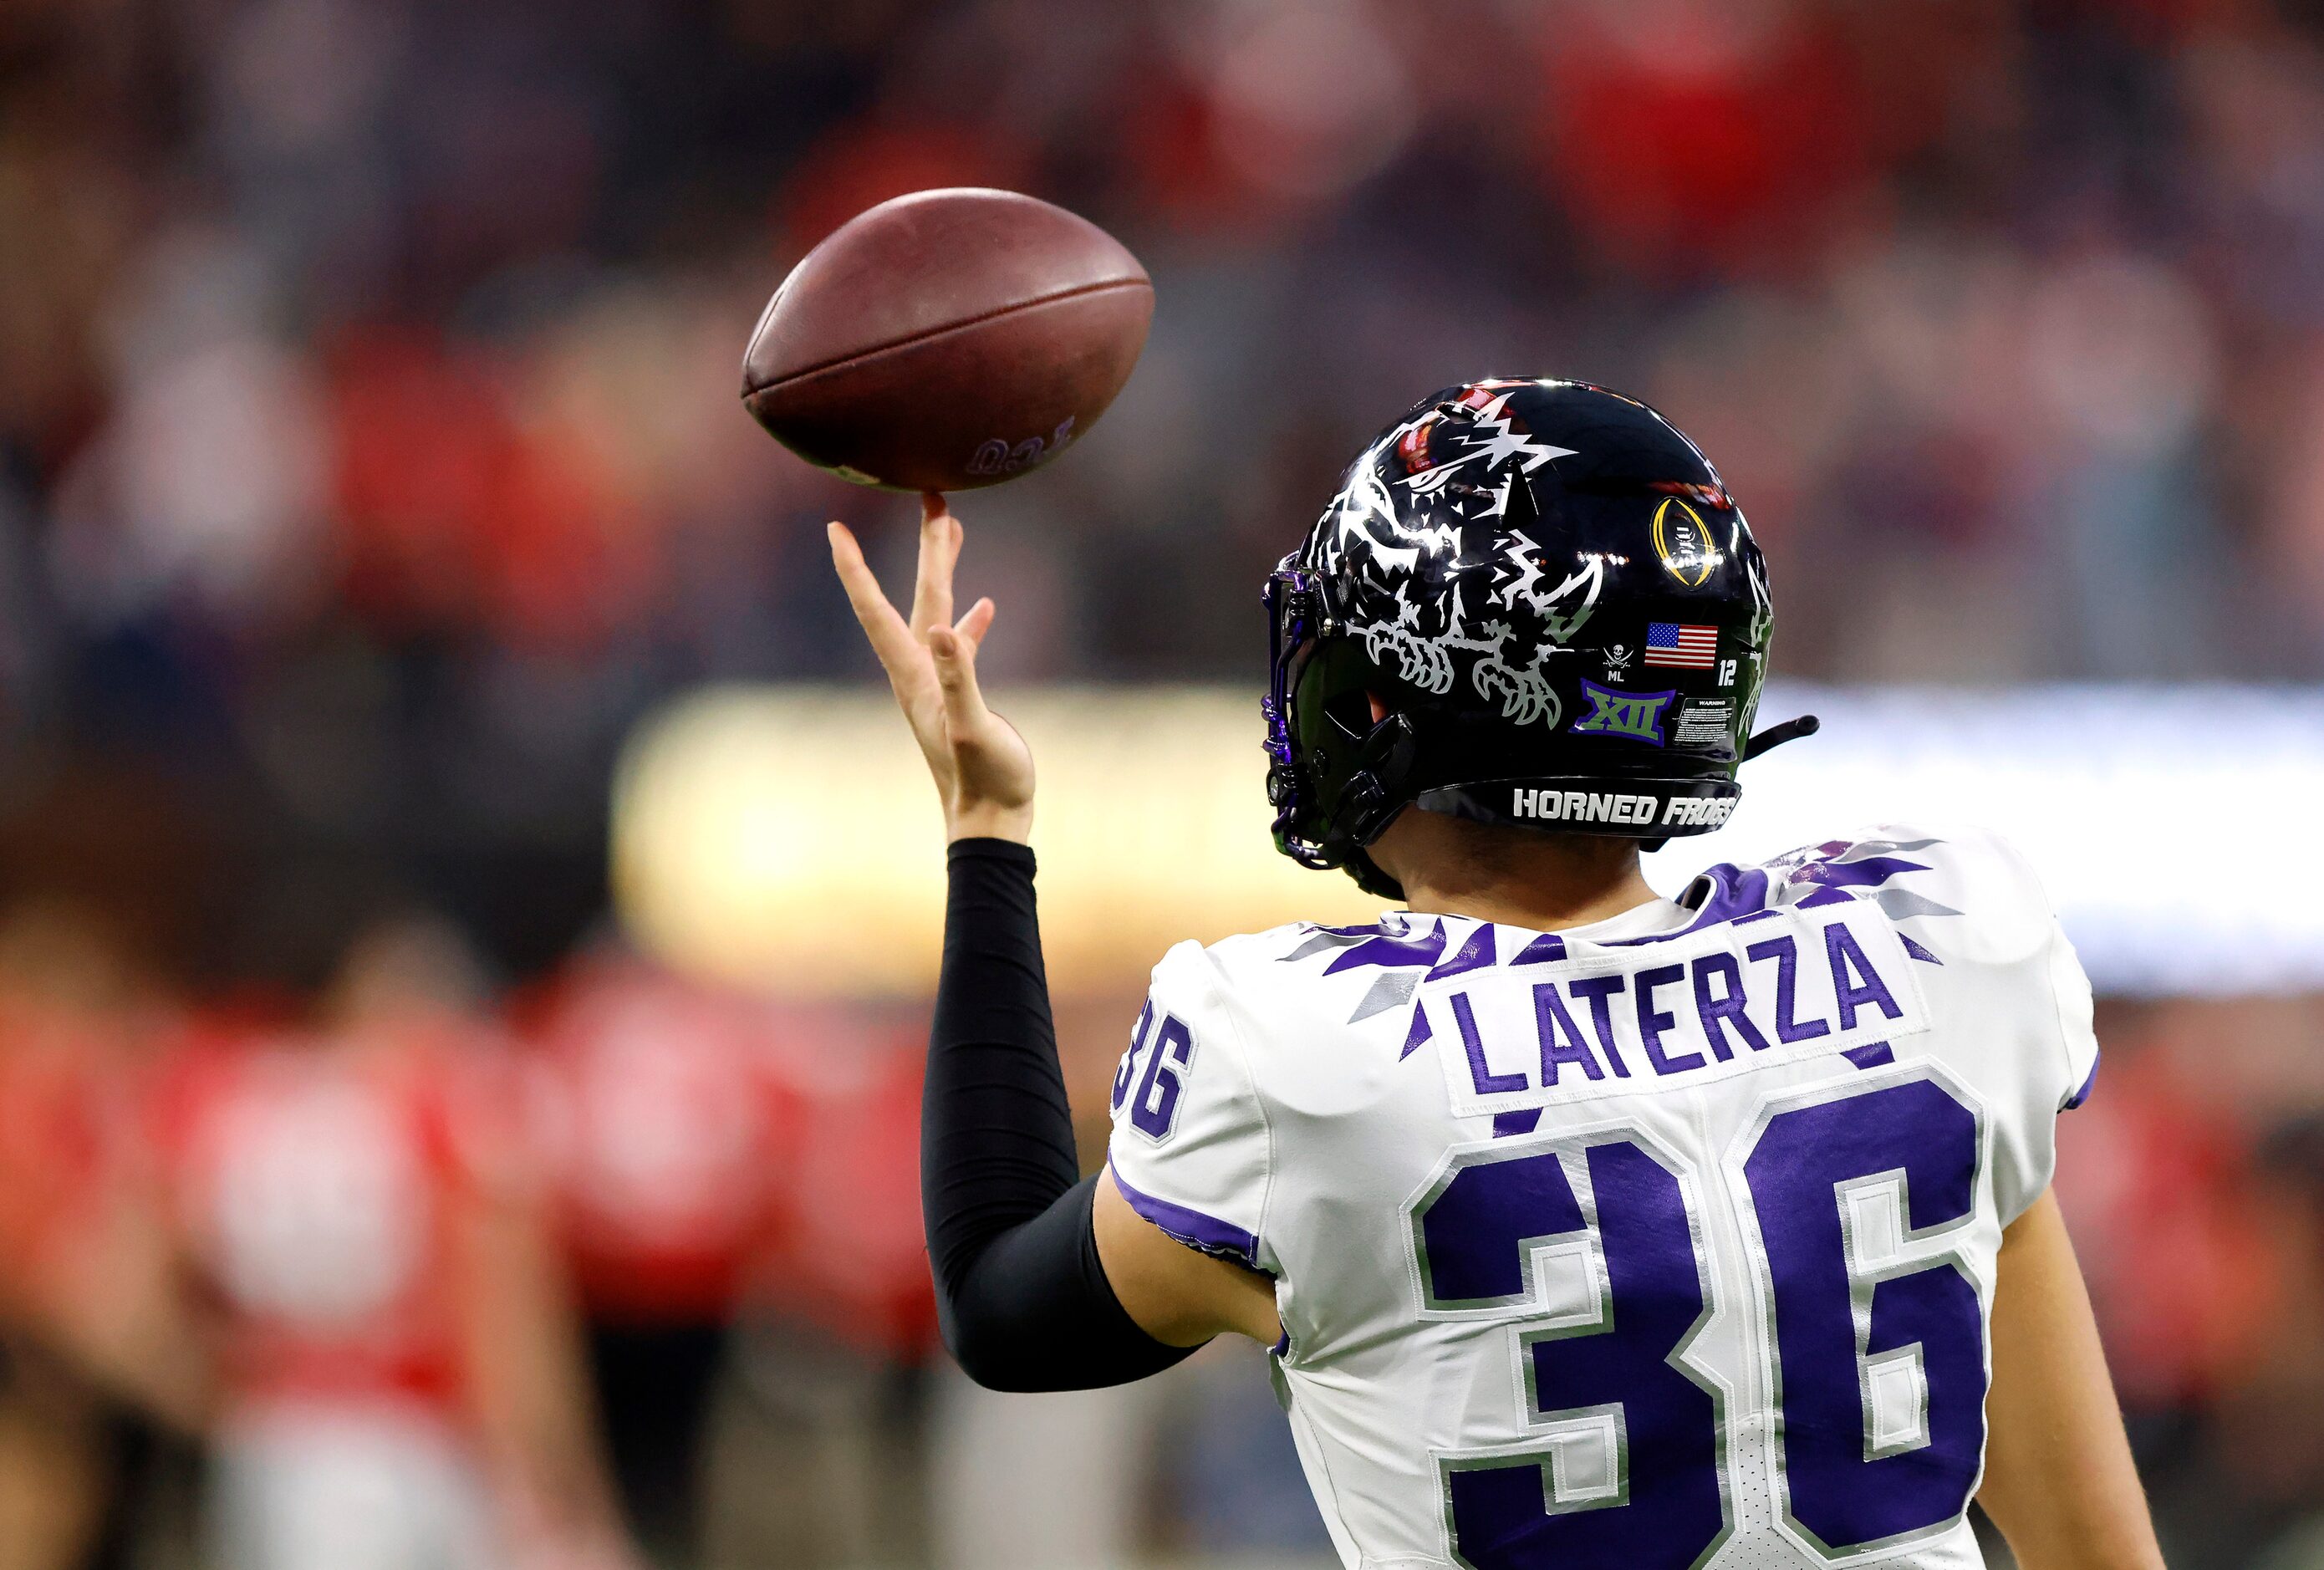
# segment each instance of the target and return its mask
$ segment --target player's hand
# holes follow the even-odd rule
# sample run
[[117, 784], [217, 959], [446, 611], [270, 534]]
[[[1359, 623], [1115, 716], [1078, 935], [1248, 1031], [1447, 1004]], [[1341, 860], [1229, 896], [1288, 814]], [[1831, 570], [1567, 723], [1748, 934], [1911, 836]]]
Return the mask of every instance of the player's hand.
[[891, 605], [871, 572], [853, 532], [837, 521], [827, 526], [834, 562], [854, 612], [884, 669], [936, 783], [945, 813], [948, 839], [986, 836], [1027, 843], [1031, 827], [1035, 770], [1028, 748], [1012, 725], [987, 707], [977, 684], [974, 656], [996, 614], [992, 600], [982, 597], [955, 622], [953, 618], [953, 577], [964, 532], [939, 494], [924, 495], [916, 588], [908, 623]]

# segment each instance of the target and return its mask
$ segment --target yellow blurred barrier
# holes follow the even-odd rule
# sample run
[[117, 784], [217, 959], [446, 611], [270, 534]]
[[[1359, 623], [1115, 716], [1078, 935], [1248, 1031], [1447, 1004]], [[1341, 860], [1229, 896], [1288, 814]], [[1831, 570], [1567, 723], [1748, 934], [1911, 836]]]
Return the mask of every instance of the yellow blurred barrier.
[[[616, 779], [612, 845], [615, 898], [630, 933], [648, 952], [686, 971], [770, 991], [812, 995], [917, 994], [933, 988], [940, 946], [944, 892], [942, 826], [934, 791], [903, 722], [883, 688], [726, 687], [691, 695], [647, 722], [632, 738]], [[995, 695], [994, 703], [1028, 738], [1040, 776], [1036, 828], [1045, 944], [1053, 987], [1074, 993], [1135, 988], [1169, 945], [1303, 920], [1369, 920], [1388, 903], [1363, 895], [1342, 874], [1306, 872], [1273, 852], [1256, 697], [1243, 691], [1204, 688], [1056, 688]]]

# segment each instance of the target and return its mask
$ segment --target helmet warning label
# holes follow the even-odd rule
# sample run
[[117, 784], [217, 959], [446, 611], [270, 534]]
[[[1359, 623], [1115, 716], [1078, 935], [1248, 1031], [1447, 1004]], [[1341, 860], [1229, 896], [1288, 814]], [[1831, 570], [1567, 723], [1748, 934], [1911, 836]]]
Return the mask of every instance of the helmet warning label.
[[1689, 699], [1682, 705], [1671, 740], [1676, 745], [1714, 745], [1727, 737], [1733, 726], [1734, 708], [1731, 701], [1725, 699]]

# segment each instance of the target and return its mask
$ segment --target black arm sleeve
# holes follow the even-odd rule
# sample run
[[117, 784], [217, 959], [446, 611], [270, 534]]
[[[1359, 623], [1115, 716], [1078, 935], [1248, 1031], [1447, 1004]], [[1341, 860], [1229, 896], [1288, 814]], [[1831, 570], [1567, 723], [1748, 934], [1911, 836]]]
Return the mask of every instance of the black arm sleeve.
[[984, 1387], [1018, 1392], [1084, 1389], [1130, 1382], [1174, 1365], [1194, 1351], [1157, 1343], [1130, 1319], [1102, 1270], [1091, 1225], [1096, 1178], [1081, 1179], [1038, 942], [1031, 850], [1003, 839], [964, 839], [951, 845], [945, 943], [923, 1099], [921, 1172], [924, 1222], [945, 1343], [965, 1371]]

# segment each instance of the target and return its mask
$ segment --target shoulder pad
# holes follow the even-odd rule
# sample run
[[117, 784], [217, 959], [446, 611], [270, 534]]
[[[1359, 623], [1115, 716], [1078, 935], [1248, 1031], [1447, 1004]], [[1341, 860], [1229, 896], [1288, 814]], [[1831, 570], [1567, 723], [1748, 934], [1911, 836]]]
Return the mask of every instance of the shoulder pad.
[[1981, 830], [1936, 832], [1909, 825], [1886, 825], [1790, 851], [1749, 869], [1723, 864], [1706, 870], [1679, 901], [1697, 910], [1720, 904], [1815, 905], [1852, 899], [1876, 904], [1906, 933], [1909, 947], [1926, 948], [1937, 961], [1955, 957], [1970, 964], [2015, 964], [2043, 949], [2054, 932], [2054, 915], [2038, 879], [2021, 854], [1998, 836]]

